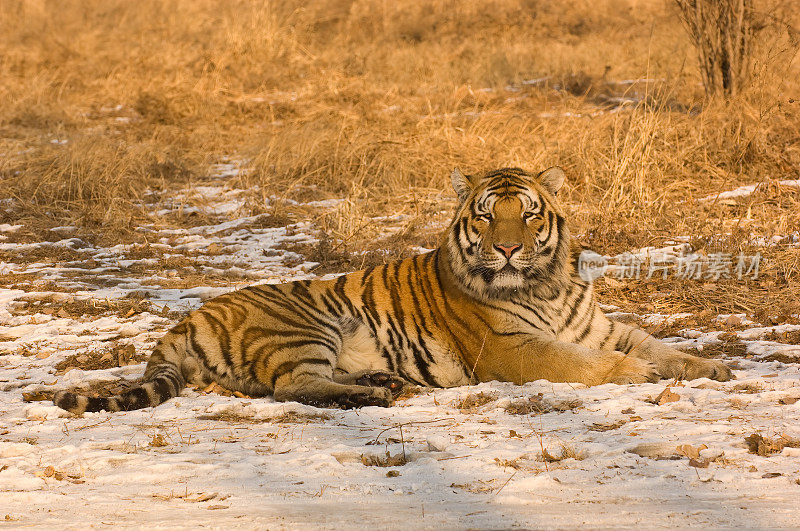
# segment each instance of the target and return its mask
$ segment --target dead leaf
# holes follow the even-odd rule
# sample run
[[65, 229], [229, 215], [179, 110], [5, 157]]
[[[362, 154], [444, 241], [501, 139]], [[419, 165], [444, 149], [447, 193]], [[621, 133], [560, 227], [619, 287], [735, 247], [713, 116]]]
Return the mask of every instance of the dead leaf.
[[22, 397], [25, 402], [32, 402], [39, 401], [52, 400], [54, 392], [50, 391], [34, 391], [32, 392], [23, 392]]
[[670, 386], [667, 386], [656, 398], [652, 399], [652, 403], [659, 405], [663, 405], [667, 403], [674, 402], [680, 400], [680, 395], [671, 391]]
[[768, 473], [766, 473], [761, 476], [761, 477], [766, 479], [778, 477], [782, 476], [782, 473], [772, 472]]
[[710, 460], [706, 459], [690, 459], [688, 465], [697, 468], [708, 468], [710, 463]]
[[158, 433], [158, 434], [154, 435], [150, 444], [151, 447], [163, 447], [168, 445], [167, 441], [165, 439], [162, 434]]
[[794, 404], [798, 401], [798, 397], [784, 397], [780, 399], [779, 398], [779, 403], [783, 405], [790, 405]]
[[551, 463], [558, 462], [562, 460], [561, 458], [556, 457], [549, 453], [547, 449], [543, 449], [542, 452], [542, 460], [546, 462]]
[[589, 428], [590, 431], [604, 432], [613, 430], [617, 429], [627, 423], [628, 421], [624, 419], [620, 419], [615, 422], [605, 423], [593, 423]]
[[676, 447], [677, 454], [696, 460], [700, 458], [700, 452], [708, 448], [705, 444], [703, 444], [697, 447], [693, 447], [692, 445], [687, 444], [683, 445], [680, 445]]
[[71, 316], [63, 307], [61, 308], [60, 308], [56, 314], [57, 317], [66, 318], [70, 318]]
[[52, 465], [47, 467], [35, 473], [36, 476], [42, 478], [53, 478], [60, 481], [64, 479], [64, 473], [56, 470]]

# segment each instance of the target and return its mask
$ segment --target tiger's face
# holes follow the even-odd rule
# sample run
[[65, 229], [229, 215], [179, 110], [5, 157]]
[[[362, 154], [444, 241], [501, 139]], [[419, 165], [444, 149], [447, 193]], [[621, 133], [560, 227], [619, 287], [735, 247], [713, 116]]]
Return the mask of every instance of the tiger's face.
[[479, 176], [464, 176], [456, 169], [451, 176], [460, 204], [447, 236], [447, 245], [450, 264], [457, 278], [468, 290], [479, 296], [507, 297], [515, 292], [529, 289], [554, 277], [565, 265], [569, 251], [569, 235], [562, 212], [555, 198], [565, 178], [563, 170], [554, 167], [537, 174], [531, 174], [517, 168], [505, 168]]

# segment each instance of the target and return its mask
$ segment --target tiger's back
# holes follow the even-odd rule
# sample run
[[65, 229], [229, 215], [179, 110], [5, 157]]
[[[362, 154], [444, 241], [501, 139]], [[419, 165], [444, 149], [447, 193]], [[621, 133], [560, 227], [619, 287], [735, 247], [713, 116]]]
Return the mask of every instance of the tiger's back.
[[[143, 378], [148, 383], [110, 399], [82, 397], [73, 393], [62, 393], [55, 399], [58, 406], [76, 412], [105, 409], [111, 411], [136, 409], [156, 405], [178, 394], [186, 383], [202, 386], [215, 381], [227, 388], [253, 396], [275, 395], [280, 400], [295, 400], [321, 405], [388, 405], [391, 400], [391, 384], [414, 383], [425, 386], [444, 387], [468, 384], [474, 381], [453, 347], [452, 329], [440, 323], [460, 319], [446, 303], [446, 296], [435, 273], [437, 251], [341, 276], [331, 280], [308, 280], [253, 286], [214, 298], [190, 314], [162, 338], [152, 352]], [[398, 376], [378, 385], [353, 385], [359, 376], [376, 374]], [[331, 382], [329, 391], [314, 387], [314, 396], [298, 382], [321, 379]]]

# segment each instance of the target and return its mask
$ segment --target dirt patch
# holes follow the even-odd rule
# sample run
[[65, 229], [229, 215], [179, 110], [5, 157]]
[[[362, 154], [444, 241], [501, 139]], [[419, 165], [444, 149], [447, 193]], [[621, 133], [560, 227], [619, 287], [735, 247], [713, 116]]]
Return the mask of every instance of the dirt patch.
[[682, 349], [682, 351], [702, 358], [717, 358], [746, 357], [749, 355], [747, 345], [734, 334], [724, 333], [719, 335], [720, 342], [711, 344], [705, 344], [702, 349], [694, 348]]
[[81, 299], [73, 298], [66, 301], [60, 300], [53, 300], [46, 297], [42, 299], [25, 300], [13, 310], [15, 314], [40, 313], [65, 318], [76, 318], [84, 316], [89, 316], [93, 317], [113, 314], [126, 318], [144, 312], [148, 312], [157, 315], [168, 316], [173, 312], [144, 300], [126, 299]]
[[[25, 291], [41, 290], [54, 291], [61, 291], [64, 289], [52, 282], [41, 282], [40, 275], [32, 273], [6, 273], [0, 275], [0, 286], [10, 289], [19, 289]], [[58, 289], [50, 289], [51, 287]]]
[[298, 424], [304, 424], [324, 421], [332, 419], [331, 415], [324, 413], [296, 413], [290, 412], [269, 418], [257, 419], [251, 416], [224, 412], [197, 416], [198, 420], [209, 420], [233, 423], [250, 423], [254, 424], [271, 423]]
[[614, 422], [594, 423], [588, 427], [589, 431], [603, 432], [616, 430], [628, 422], [628, 419], [620, 419]]
[[578, 408], [582, 406], [582, 401], [575, 399], [567, 399], [563, 400], [553, 399], [546, 399], [541, 393], [524, 399], [514, 400], [504, 408], [506, 413], [514, 415], [527, 415], [569, 411]]
[[211, 273], [207, 274], [195, 273], [178, 273], [161, 278], [153, 279], [148, 279], [145, 283], [151, 285], [157, 286], [163, 289], [188, 289], [200, 286], [209, 287], [224, 287], [239, 288], [253, 281], [253, 279], [234, 272], [225, 272], [221, 273]]
[[765, 389], [762, 384], [758, 382], [749, 382], [747, 383], [737, 384], [733, 386], [732, 390], [736, 392], [747, 394], [754, 394], [759, 393]]
[[475, 394], [471, 394], [455, 402], [455, 407], [463, 413], [475, 413], [480, 408], [485, 405], [495, 401], [499, 398], [499, 394], [494, 392], [480, 392]]
[[777, 353], [773, 354], [770, 354], [759, 359], [759, 361], [768, 362], [776, 361], [781, 363], [788, 364], [796, 364], [800, 363], [800, 357], [796, 356], [793, 356], [781, 353]]
[[94, 350], [83, 353], [71, 355], [55, 365], [56, 375], [63, 374], [73, 369], [93, 370], [107, 369], [141, 363], [149, 358], [149, 354], [137, 353], [134, 345], [119, 345], [107, 350]]
[[85, 251], [81, 251], [74, 248], [62, 245], [43, 245], [35, 247], [23, 249], [17, 249], [9, 251], [0, 251], [0, 261], [19, 264], [34, 263], [61, 264], [75, 262], [83, 262], [91, 258], [91, 254]]
[[783, 332], [771, 331], [764, 335], [761, 339], [772, 341], [788, 344], [800, 345], [800, 330], [796, 330], [792, 331], [785, 331]]

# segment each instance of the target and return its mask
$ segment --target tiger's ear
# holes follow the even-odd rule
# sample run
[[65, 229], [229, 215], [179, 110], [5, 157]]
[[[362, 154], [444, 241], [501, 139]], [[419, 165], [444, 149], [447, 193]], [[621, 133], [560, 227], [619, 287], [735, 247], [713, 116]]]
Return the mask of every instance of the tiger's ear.
[[565, 182], [566, 176], [562, 168], [555, 166], [542, 171], [538, 176], [538, 180], [552, 196], [556, 196], [558, 192]]
[[451, 174], [451, 180], [453, 188], [457, 195], [460, 203], [463, 203], [472, 191], [473, 185], [469, 177], [462, 174], [458, 168], [454, 168]]

